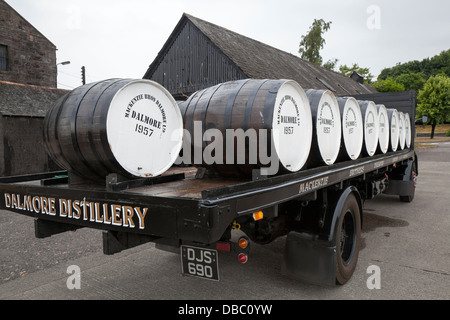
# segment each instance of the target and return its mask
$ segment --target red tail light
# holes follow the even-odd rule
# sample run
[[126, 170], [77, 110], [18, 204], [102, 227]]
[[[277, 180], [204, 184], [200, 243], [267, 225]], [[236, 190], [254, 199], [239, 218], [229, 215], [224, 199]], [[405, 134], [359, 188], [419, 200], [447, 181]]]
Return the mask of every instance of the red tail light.
[[243, 264], [244, 264], [248, 261], [248, 257], [247, 254], [244, 253], [240, 253], [238, 256], [238, 261]]

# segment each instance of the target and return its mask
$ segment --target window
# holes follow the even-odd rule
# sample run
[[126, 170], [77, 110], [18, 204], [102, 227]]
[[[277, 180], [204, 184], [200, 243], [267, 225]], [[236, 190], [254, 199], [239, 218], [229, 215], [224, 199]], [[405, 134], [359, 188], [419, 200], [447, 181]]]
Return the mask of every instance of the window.
[[8, 47], [0, 44], [0, 71], [6, 71], [8, 67]]

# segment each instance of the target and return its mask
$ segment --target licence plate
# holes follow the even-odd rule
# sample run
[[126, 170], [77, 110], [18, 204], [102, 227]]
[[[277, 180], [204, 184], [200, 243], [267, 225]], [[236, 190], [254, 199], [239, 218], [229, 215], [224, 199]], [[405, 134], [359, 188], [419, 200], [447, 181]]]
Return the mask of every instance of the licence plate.
[[217, 250], [188, 246], [181, 246], [182, 273], [186, 275], [194, 276], [206, 279], [219, 281], [218, 266], [218, 255]]

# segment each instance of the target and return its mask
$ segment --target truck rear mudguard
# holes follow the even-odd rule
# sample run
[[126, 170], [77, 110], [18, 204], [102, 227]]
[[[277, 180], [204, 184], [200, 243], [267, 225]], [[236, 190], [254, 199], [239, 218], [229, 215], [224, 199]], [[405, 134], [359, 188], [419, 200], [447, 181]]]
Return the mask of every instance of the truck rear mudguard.
[[[292, 231], [288, 233], [286, 243], [285, 255], [282, 267], [282, 274], [302, 281], [324, 286], [333, 286], [337, 284], [343, 284], [351, 277], [357, 262], [360, 240], [362, 201], [358, 191], [355, 187], [350, 186], [345, 189], [328, 198], [327, 212], [322, 233], [321, 235]], [[352, 234], [347, 234], [348, 237], [352, 239], [348, 253], [344, 254], [342, 228], [344, 216], [349, 210], [349, 202], [355, 202], [352, 209], [354, 218], [353, 223], [354, 229]], [[339, 267], [345, 268], [344, 280], [340, 274]]]
[[414, 199], [416, 184], [416, 178], [418, 174], [418, 159], [416, 154], [414, 154], [414, 158], [409, 160], [405, 163], [396, 167], [389, 175], [389, 181], [387, 189], [383, 192], [386, 194], [395, 195], [399, 195], [400, 199], [404, 202], [410, 202]]

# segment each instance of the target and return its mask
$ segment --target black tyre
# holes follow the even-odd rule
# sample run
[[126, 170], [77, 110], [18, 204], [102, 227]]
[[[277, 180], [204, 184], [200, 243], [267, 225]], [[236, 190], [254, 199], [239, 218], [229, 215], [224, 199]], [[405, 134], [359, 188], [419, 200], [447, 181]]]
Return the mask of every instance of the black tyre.
[[342, 208], [342, 212], [339, 218], [336, 236], [336, 283], [343, 286], [352, 276], [357, 264], [361, 240], [361, 214], [357, 199], [353, 193], [350, 193], [347, 198]]

